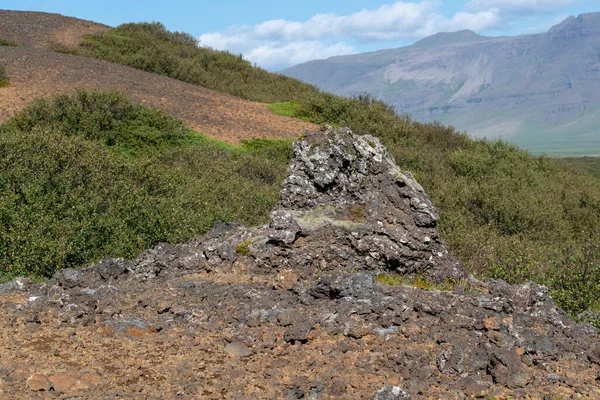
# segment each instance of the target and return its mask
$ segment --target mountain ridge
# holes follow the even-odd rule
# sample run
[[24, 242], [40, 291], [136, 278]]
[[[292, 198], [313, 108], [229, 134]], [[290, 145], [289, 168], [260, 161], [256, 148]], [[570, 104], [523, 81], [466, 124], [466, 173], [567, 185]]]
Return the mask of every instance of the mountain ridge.
[[417, 120], [427, 122], [437, 120], [445, 124], [450, 124], [476, 137], [501, 138], [508, 139], [533, 152], [586, 155], [600, 154], [600, 138], [596, 127], [600, 122], [600, 86], [600, 58], [595, 56], [600, 45], [600, 13], [589, 13], [567, 19], [551, 28], [545, 33], [521, 35], [512, 37], [484, 37], [468, 31], [436, 34], [407, 47], [313, 61], [280, 71], [284, 74], [316, 85], [323, 90], [347, 96], [369, 93], [395, 107], [398, 112], [411, 114]]

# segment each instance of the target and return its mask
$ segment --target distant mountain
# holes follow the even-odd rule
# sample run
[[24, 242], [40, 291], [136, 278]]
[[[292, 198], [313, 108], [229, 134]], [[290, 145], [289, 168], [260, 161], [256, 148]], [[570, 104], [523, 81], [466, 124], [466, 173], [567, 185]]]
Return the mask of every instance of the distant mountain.
[[371, 94], [395, 106], [398, 112], [411, 114], [416, 120], [427, 121], [437, 120], [479, 137], [502, 137], [534, 152], [568, 155], [600, 155], [600, 13], [589, 13], [567, 19], [545, 33], [512, 37], [485, 37], [468, 30], [451, 33], [438, 33], [407, 47], [313, 61], [284, 70], [283, 74], [314, 84], [325, 90], [344, 95]]

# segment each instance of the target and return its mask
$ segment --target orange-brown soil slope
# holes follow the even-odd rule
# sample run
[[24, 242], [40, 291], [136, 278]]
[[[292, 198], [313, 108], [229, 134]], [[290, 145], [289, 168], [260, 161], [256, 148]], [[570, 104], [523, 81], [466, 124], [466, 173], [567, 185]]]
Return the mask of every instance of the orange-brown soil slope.
[[130, 94], [134, 99], [146, 105], [162, 109], [184, 120], [187, 126], [210, 136], [236, 144], [243, 138], [284, 138], [297, 137], [307, 128], [315, 128], [312, 124], [295, 119], [276, 115], [269, 111], [265, 104], [243, 100], [232, 96], [166, 77], [109, 62], [53, 52], [48, 50], [29, 48], [0, 47], [0, 64], [4, 64], [10, 83], [9, 87], [0, 89], [0, 122], [5, 122], [16, 112], [36, 98], [62, 92], [73, 92], [76, 88], [95, 89], [118, 89]]
[[0, 123], [5, 122], [16, 112], [36, 98], [58, 93], [71, 92], [78, 88], [91, 89], [116, 89], [126, 92], [139, 102], [152, 107], [160, 108], [181, 119], [191, 128], [216, 138], [232, 143], [238, 143], [245, 138], [296, 138], [306, 129], [314, 129], [314, 125], [291, 118], [272, 114], [265, 104], [249, 101], [163, 76], [104, 61], [55, 52], [47, 49], [57, 45], [72, 46], [77, 44], [83, 34], [98, 32], [109, 27], [103, 25], [54, 14], [0, 10], [0, 37], [11, 40], [26, 47], [0, 47], [0, 66], [4, 64], [10, 85], [0, 89]]

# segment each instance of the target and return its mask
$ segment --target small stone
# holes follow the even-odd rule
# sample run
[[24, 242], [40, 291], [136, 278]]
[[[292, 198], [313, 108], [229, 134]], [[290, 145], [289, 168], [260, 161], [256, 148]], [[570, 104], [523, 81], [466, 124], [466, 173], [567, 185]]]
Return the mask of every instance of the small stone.
[[288, 310], [286, 310], [278, 315], [277, 319], [280, 326], [288, 326], [293, 325], [299, 318], [298, 319], [298, 314], [299, 313]]
[[312, 326], [308, 324], [299, 324], [287, 330], [284, 334], [284, 339], [286, 342], [294, 344], [295, 342], [304, 343], [308, 342], [308, 333], [312, 330]]
[[50, 382], [51, 382], [54, 389], [58, 394], [68, 392], [75, 383], [79, 377], [79, 374], [69, 373], [60, 373], [49, 377]]
[[157, 329], [155, 328], [149, 328], [131, 327], [125, 331], [125, 335], [130, 337], [141, 338], [147, 335], [157, 333]]
[[50, 380], [44, 375], [40, 374], [32, 374], [27, 380], [26, 384], [29, 389], [33, 391], [48, 391], [52, 389], [52, 384]]
[[493, 317], [489, 317], [491, 318], [486, 318], [483, 320], [484, 326], [486, 330], [494, 330], [496, 331], [500, 329], [500, 325], [498, 319]]
[[96, 331], [101, 335], [106, 336], [111, 335], [113, 332], [111, 328], [108, 325], [104, 324], [98, 327]]
[[171, 308], [171, 304], [163, 301], [164, 302], [160, 302], [156, 309], [158, 314], [162, 314], [168, 312]]
[[76, 391], [87, 390], [91, 388], [93, 386], [89, 383], [80, 379], [81, 380], [77, 380], [71, 388], [71, 391]]
[[242, 358], [252, 356], [253, 354], [252, 350], [250, 349], [244, 344], [240, 342], [232, 342], [225, 346], [224, 350], [230, 357], [235, 358]]
[[397, 386], [387, 385], [378, 390], [372, 400], [411, 400], [412, 398], [410, 394], [403, 389]]
[[81, 380], [86, 382], [94, 386], [98, 386], [102, 381], [102, 377], [96, 373], [90, 373], [83, 374]]
[[290, 270], [284, 270], [277, 275], [277, 279], [275, 284], [276, 288], [286, 290], [291, 290], [297, 282], [298, 278], [294, 272]]
[[595, 345], [591, 346], [590, 350], [588, 352], [588, 358], [590, 362], [600, 365], [600, 345]]
[[181, 316], [185, 315], [186, 311], [187, 311], [185, 307], [181, 306], [175, 306], [170, 309], [170, 312], [176, 316], [182, 317]]
[[286, 398], [291, 399], [301, 399], [305, 398], [305, 393], [301, 388], [297, 387], [298, 388], [293, 388], [288, 390], [286, 393]]

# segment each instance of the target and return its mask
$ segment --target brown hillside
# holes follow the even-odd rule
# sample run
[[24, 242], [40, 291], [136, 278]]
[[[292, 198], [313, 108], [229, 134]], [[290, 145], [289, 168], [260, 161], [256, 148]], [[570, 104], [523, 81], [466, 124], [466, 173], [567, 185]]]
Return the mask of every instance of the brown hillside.
[[109, 28], [109, 26], [93, 22], [51, 13], [4, 10], [0, 10], [0, 37], [10, 40], [19, 44], [32, 47], [49, 48], [56, 44], [71, 46], [78, 44], [82, 35], [98, 33]]
[[295, 119], [276, 115], [270, 112], [265, 104], [247, 101], [225, 94], [169, 78], [128, 67], [103, 61], [54, 52], [42, 49], [26, 48], [0, 47], [0, 63], [5, 66], [10, 86], [0, 89], [0, 122], [6, 122], [12, 115], [36, 98], [62, 92], [71, 92], [77, 88], [94, 89], [116, 89], [124, 91], [143, 104], [162, 109], [184, 120], [189, 127], [213, 137], [237, 144], [242, 138], [282, 138], [297, 137], [307, 128], [313, 128], [312, 124]]
[[276, 115], [269, 111], [265, 104], [247, 101], [225, 94], [169, 78], [128, 67], [103, 61], [54, 52], [47, 49], [57, 45], [70, 46], [76, 45], [83, 34], [99, 32], [109, 26], [55, 14], [0, 10], [0, 36], [28, 47], [0, 47], [0, 64], [5, 66], [10, 86], [0, 89], [0, 123], [5, 122], [16, 112], [36, 98], [58, 93], [71, 92], [77, 88], [94, 89], [115, 89], [124, 91], [143, 104], [162, 109], [184, 120], [187, 126], [210, 136], [232, 143], [238, 143], [245, 138], [284, 138], [297, 137], [306, 129], [314, 129], [314, 125], [291, 118]]

